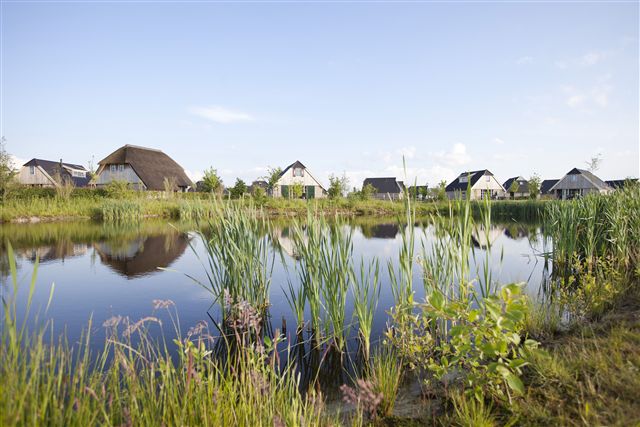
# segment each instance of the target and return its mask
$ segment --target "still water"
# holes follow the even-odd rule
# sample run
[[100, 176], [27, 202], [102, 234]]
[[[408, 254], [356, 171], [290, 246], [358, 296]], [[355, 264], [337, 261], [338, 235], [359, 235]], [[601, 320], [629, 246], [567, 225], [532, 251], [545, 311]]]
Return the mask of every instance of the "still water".
[[[19, 307], [24, 307], [35, 260], [39, 259], [33, 309], [40, 312], [40, 319], [52, 319], [55, 335], [65, 333], [71, 343], [77, 341], [91, 319], [94, 345], [101, 346], [105, 335], [104, 321], [115, 315], [127, 316], [133, 321], [153, 314], [163, 319], [165, 335], [172, 330], [166, 313], [153, 311], [152, 300], [172, 300], [179, 314], [179, 328], [183, 333], [202, 320], [210, 324], [219, 319], [219, 307], [212, 305], [213, 295], [185, 274], [206, 284], [206, 272], [198, 257], [205, 259], [203, 243], [194, 231], [196, 227], [182, 224], [172, 225], [165, 221], [147, 221], [138, 225], [122, 227], [89, 222], [36, 224], [0, 224], [0, 267], [1, 293], [6, 297], [13, 293], [7, 260], [6, 241], [11, 242], [16, 254], [20, 287], [18, 293]], [[479, 263], [484, 259], [485, 248], [491, 243], [491, 267], [494, 279], [501, 283], [528, 282], [527, 291], [533, 297], [538, 295], [545, 272], [540, 254], [545, 246], [538, 224], [506, 224], [495, 223], [489, 233], [478, 233], [474, 237], [474, 250]], [[354, 261], [377, 259], [381, 262], [381, 293], [373, 330], [372, 343], [384, 332], [393, 299], [389, 285], [388, 264], [397, 262], [403, 228], [392, 219], [355, 219], [347, 223], [353, 233]], [[283, 258], [276, 257], [270, 293], [271, 327], [280, 328], [286, 323], [290, 336], [295, 330], [295, 318], [284, 295], [289, 281], [297, 283], [292, 241], [288, 237], [290, 224], [275, 222], [275, 234], [284, 252]], [[435, 237], [427, 223], [419, 222], [415, 225], [416, 237], [416, 256], [420, 256], [422, 244]], [[414, 287], [417, 301], [424, 297], [420, 266], [414, 267]], [[352, 305], [349, 300], [347, 319], [351, 318]], [[53, 297], [45, 313], [53, 283]]]

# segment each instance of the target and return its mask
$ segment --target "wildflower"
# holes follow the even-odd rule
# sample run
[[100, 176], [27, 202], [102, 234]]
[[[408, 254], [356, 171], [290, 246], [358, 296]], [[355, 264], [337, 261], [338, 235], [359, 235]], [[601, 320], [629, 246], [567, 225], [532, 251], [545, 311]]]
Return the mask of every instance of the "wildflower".
[[171, 306], [175, 306], [175, 303], [171, 300], [169, 299], [165, 300], [155, 299], [151, 302], [153, 303], [153, 308], [157, 310], [158, 309], [165, 309]]
[[103, 327], [108, 328], [117, 327], [123, 319], [122, 316], [118, 315], [119, 316], [113, 316], [103, 322]]
[[360, 408], [372, 418], [376, 416], [379, 407], [383, 399], [383, 394], [375, 392], [375, 385], [372, 381], [368, 381], [363, 379], [358, 379], [356, 382], [356, 387], [354, 388], [344, 384], [339, 388], [343, 394], [343, 400]]
[[147, 316], [128, 326], [127, 327], [123, 333], [123, 336], [128, 337], [133, 333], [136, 331], [146, 323], [149, 322], [153, 322], [157, 323], [161, 325], [161, 321], [158, 318], [150, 316]]

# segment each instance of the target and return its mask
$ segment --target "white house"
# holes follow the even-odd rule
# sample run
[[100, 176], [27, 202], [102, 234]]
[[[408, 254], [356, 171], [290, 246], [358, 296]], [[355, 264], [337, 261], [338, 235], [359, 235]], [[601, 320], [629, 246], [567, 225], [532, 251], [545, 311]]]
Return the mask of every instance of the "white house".
[[272, 197], [292, 198], [294, 195], [292, 190], [294, 186], [302, 186], [302, 194], [301, 198], [309, 199], [318, 198], [326, 198], [327, 192], [317, 179], [315, 179], [309, 171], [300, 161], [296, 160], [295, 162], [288, 166], [282, 171], [278, 180], [272, 191]]
[[485, 169], [477, 171], [463, 172], [459, 176], [446, 186], [445, 190], [449, 199], [467, 198], [467, 190], [470, 190], [470, 199], [475, 200], [482, 199], [487, 195], [492, 199], [496, 199], [505, 197], [505, 189], [497, 180], [491, 172]]
[[90, 180], [88, 172], [84, 166], [75, 164], [65, 163], [60, 160], [59, 162], [39, 159], [34, 158], [23, 165], [18, 173], [17, 178], [19, 184], [36, 187], [56, 187], [65, 182], [70, 182], [76, 187], [86, 187]]

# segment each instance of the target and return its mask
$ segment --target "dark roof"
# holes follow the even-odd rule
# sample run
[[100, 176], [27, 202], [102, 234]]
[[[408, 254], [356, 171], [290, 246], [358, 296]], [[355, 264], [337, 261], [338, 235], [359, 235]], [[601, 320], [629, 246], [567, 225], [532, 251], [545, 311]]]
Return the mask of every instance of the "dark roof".
[[543, 180], [540, 187], [540, 193], [543, 194], [548, 194], [550, 189], [560, 180], [558, 179], [549, 179], [547, 180]]
[[296, 160], [296, 161], [288, 166], [281, 172], [279, 176], [282, 177], [289, 169], [294, 168], [299, 168], [306, 169], [306, 167], [298, 160]]
[[[52, 161], [34, 158], [22, 166], [38, 166], [45, 170], [52, 178], [59, 173], [63, 173], [60, 169], [60, 161]], [[66, 179], [70, 178], [76, 187], [86, 187], [91, 179], [85, 173], [85, 177], [75, 177], [67, 173], [66, 175]], [[67, 168], [79, 170], [88, 173], [87, 169], [81, 165], [62, 162], [63, 169]]]
[[112, 153], [98, 163], [102, 166], [112, 164], [129, 164], [146, 186], [148, 190], [164, 190], [164, 178], [175, 178], [177, 187], [182, 187], [193, 186], [192, 182], [187, 176], [183, 168], [166, 154], [159, 150], [130, 145], [125, 145]]
[[626, 178], [628, 179], [613, 180], [609, 180], [605, 181], [606, 184], [615, 189], [619, 189], [623, 187], [629, 183], [635, 183], [639, 182], [637, 178]]
[[519, 175], [518, 177], [516, 177], [510, 178], [503, 183], [503, 185], [504, 189], [508, 192], [513, 182], [517, 180], [519, 185], [517, 192], [520, 193], [528, 193], [529, 191], [528, 181]]
[[582, 175], [588, 180], [595, 186], [601, 189], [609, 189], [608, 185], [602, 180], [589, 171], [577, 168], [573, 168], [573, 169], [569, 171], [566, 175]]
[[449, 192], [458, 191], [466, 191], [469, 184], [468, 182], [460, 182], [460, 176], [470, 176], [470, 186], [473, 187], [478, 180], [483, 176], [487, 175], [494, 176], [490, 171], [485, 169], [486, 170], [471, 171], [462, 173], [446, 186], [445, 191]]
[[402, 192], [402, 182], [398, 182], [395, 177], [382, 177], [380, 178], [366, 178], [363, 182], [363, 187], [369, 184], [375, 188], [377, 193], [381, 193], [396, 194]]

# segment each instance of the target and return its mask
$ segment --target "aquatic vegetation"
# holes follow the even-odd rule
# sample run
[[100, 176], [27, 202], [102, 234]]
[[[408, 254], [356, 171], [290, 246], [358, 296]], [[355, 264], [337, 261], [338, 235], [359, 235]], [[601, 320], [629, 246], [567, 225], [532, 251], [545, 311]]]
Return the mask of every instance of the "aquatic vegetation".
[[[173, 342], [178, 351], [173, 353], [166, 342], [160, 343], [150, 338], [150, 328], [162, 328], [162, 323], [153, 315], [134, 322], [116, 315], [104, 323], [108, 335], [98, 354], [90, 353], [91, 334], [87, 332], [73, 348], [61, 337], [59, 341], [47, 342], [52, 326], [48, 323], [35, 330], [28, 329], [26, 319], [19, 325], [15, 296], [18, 288], [15, 262], [11, 262], [14, 292], [3, 299], [4, 315], [0, 351], [0, 424], [5, 425], [212, 425], [264, 425], [315, 426], [336, 424], [334, 420], [323, 414], [323, 401], [311, 391], [304, 397], [298, 390], [298, 376], [290, 365], [281, 370], [275, 365], [274, 351], [275, 343], [264, 342], [263, 347], [245, 346], [224, 364], [212, 357], [211, 339], [202, 324], [194, 326], [185, 338], [179, 337]], [[155, 301], [155, 310], [170, 310], [173, 304], [166, 301]], [[36, 265], [28, 293], [32, 296], [37, 270]], [[31, 304], [29, 297], [27, 311]]]
[[354, 276], [351, 281], [354, 307], [354, 315], [358, 321], [359, 336], [364, 360], [369, 360], [371, 334], [374, 317], [378, 304], [380, 292], [379, 269], [379, 264], [376, 258], [365, 269], [364, 260], [361, 260], [359, 271], [361, 273], [356, 277], [354, 271]]
[[198, 232], [203, 242], [206, 254], [206, 263], [202, 260], [208, 283], [202, 283], [195, 279], [197, 283], [213, 293], [217, 302], [222, 302], [223, 296], [227, 294], [236, 301], [246, 301], [259, 310], [265, 310], [269, 303], [269, 290], [271, 283], [271, 276], [275, 259], [275, 252], [269, 244], [270, 223], [251, 205], [246, 207], [233, 204], [220, 204], [215, 219], [211, 220], [206, 230]]
[[141, 206], [137, 201], [131, 200], [110, 200], [104, 202], [100, 208], [99, 215], [104, 222], [139, 222], [143, 217]]
[[372, 358], [370, 363], [371, 367], [369, 376], [373, 386], [374, 391], [380, 394], [381, 400], [378, 406], [378, 413], [382, 416], [389, 416], [392, 414], [395, 404], [403, 374], [403, 361], [391, 346], [385, 345], [378, 347]]

